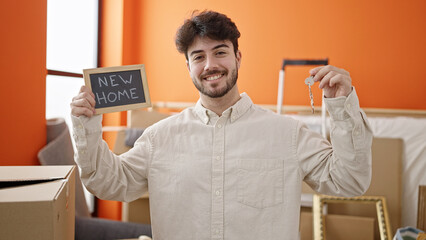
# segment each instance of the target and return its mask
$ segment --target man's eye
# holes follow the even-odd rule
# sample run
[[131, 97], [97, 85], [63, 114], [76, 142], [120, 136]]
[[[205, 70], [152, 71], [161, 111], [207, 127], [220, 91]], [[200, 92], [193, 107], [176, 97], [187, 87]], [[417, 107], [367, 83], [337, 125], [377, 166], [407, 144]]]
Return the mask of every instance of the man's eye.
[[201, 56], [196, 56], [192, 59], [195, 61], [201, 60], [203, 57]]
[[219, 51], [218, 53], [217, 51], [217, 55], [223, 55], [227, 53], [223, 51]]

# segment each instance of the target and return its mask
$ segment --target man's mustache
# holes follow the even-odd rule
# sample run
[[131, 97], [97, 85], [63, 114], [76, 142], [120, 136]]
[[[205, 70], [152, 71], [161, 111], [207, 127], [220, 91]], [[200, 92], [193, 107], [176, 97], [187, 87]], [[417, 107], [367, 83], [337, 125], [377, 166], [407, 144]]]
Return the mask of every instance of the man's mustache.
[[226, 70], [212, 70], [210, 71], [209, 71], [200, 75], [200, 78], [203, 79], [210, 75], [218, 74], [222, 74], [225, 75], [229, 72]]

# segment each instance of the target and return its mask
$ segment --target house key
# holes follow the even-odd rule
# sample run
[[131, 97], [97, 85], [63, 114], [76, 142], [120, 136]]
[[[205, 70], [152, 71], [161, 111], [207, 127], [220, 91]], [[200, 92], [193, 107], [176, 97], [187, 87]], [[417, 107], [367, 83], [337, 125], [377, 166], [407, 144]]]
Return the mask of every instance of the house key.
[[314, 104], [313, 96], [312, 92], [311, 87], [314, 83], [313, 76], [311, 76], [305, 79], [305, 84], [308, 85], [309, 89], [310, 104], [311, 104], [312, 111], [313, 115], [315, 111]]

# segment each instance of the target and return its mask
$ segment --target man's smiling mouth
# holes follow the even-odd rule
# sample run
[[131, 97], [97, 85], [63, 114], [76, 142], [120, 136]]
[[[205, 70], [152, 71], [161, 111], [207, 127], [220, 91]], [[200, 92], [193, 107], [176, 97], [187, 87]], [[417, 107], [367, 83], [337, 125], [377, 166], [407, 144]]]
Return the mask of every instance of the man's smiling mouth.
[[224, 74], [219, 74], [211, 76], [204, 78], [203, 77], [204, 80], [211, 81], [221, 78]]

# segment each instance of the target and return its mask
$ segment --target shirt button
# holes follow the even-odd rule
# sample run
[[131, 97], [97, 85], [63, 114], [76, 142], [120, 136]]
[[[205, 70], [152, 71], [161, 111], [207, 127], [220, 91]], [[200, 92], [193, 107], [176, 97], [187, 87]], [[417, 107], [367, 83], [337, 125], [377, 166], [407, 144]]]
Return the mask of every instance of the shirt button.
[[348, 110], [349, 109], [351, 108], [351, 104], [348, 103], [346, 106]]
[[217, 156], [216, 158], [217, 160], [221, 160], [221, 156]]
[[217, 126], [219, 129], [223, 127], [221, 126], [223, 125], [219, 124]]
[[81, 129], [84, 127], [80, 124], [79, 126], [78, 124], [78, 128]]
[[218, 190], [217, 189], [215, 193], [217, 197], [218, 196], [220, 195], [220, 191]]

